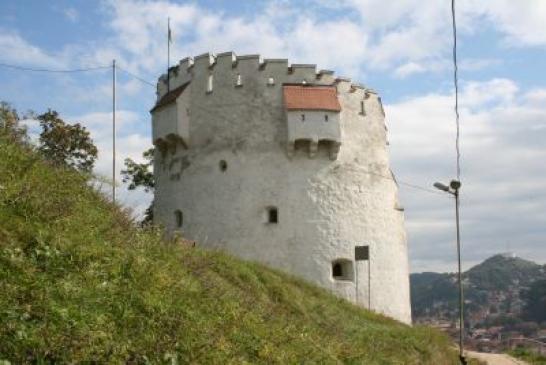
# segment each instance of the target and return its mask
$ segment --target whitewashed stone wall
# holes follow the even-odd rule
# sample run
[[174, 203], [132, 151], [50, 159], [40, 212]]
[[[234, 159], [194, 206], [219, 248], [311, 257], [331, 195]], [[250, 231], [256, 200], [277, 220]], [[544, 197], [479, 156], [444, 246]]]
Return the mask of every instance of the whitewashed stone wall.
[[[183, 60], [170, 76], [171, 90], [191, 80], [191, 84], [180, 97], [184, 108], [188, 108], [189, 128], [186, 137], [187, 149], [180, 143], [157, 152], [155, 165], [156, 189], [154, 219], [171, 233], [178, 230], [186, 237], [205, 247], [219, 248], [245, 259], [254, 260], [291, 273], [331, 290], [338, 295], [367, 308], [370, 300], [372, 309], [407, 323], [411, 322], [407, 249], [403, 212], [398, 208], [397, 187], [390, 172], [383, 111], [378, 96], [372, 91], [353, 84], [348, 79], [335, 79], [331, 71], [317, 72], [314, 65], [288, 65], [287, 60], [262, 60], [257, 56], [236, 56], [230, 52], [214, 56], [207, 54]], [[342, 110], [334, 119], [339, 126], [340, 149], [333, 160], [329, 149], [320, 147], [313, 158], [305, 151], [296, 149], [292, 155], [287, 148], [288, 138], [287, 118], [283, 104], [282, 83], [300, 83], [305, 80], [307, 84], [336, 85]], [[332, 276], [332, 262], [339, 259], [354, 261], [355, 245], [370, 245], [371, 262], [358, 262], [358, 280], [335, 280]], [[154, 128], [165, 128], [165, 124], [178, 122], [172, 118], [175, 113], [164, 108], [153, 113]], [[279, 223], [267, 223], [267, 207], [277, 207]], [[161, 77], [158, 84], [158, 99], [166, 93], [166, 76]], [[177, 229], [174, 213], [177, 209], [183, 212], [183, 226]], [[206, 90], [212, 74], [212, 93]], [[365, 113], [360, 112], [363, 101]], [[220, 167], [225, 161], [226, 169]]]

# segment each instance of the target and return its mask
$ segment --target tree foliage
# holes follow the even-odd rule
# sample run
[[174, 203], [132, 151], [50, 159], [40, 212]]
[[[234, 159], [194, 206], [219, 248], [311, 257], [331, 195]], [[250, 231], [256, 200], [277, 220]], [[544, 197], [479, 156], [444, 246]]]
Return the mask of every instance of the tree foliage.
[[20, 125], [20, 118], [17, 110], [8, 103], [1, 101], [0, 104], [0, 130], [3, 135], [8, 137], [15, 142], [22, 143], [27, 141], [27, 132], [25, 127]]
[[124, 162], [125, 164], [125, 169], [121, 171], [123, 183], [129, 182], [128, 190], [134, 190], [141, 187], [147, 192], [150, 192], [154, 190], [155, 184], [153, 173], [151, 169], [153, 166], [154, 148], [150, 148], [142, 154], [145, 162], [141, 163], [136, 162], [130, 158], [126, 158]]
[[[150, 148], [143, 153], [144, 162], [139, 164], [130, 158], [126, 158], [124, 162], [126, 167], [121, 172], [123, 183], [129, 183], [128, 188], [130, 190], [134, 190], [138, 188], [143, 188], [145, 192], [153, 192], [155, 188], [155, 181], [153, 173], [151, 170], [153, 167], [155, 149], [154, 148]], [[150, 205], [146, 210], [144, 214], [144, 218], [141, 225], [147, 225], [152, 223], [153, 219], [153, 200]]]
[[58, 165], [63, 165], [85, 172], [91, 172], [97, 157], [98, 151], [91, 138], [89, 131], [79, 123], [71, 125], [64, 122], [55, 110], [48, 110], [47, 112], [37, 117], [42, 128], [42, 131], [39, 138], [39, 150], [45, 158], [53, 162]]
[[538, 323], [542, 322], [546, 322], [546, 279], [541, 279], [543, 280], [538, 280], [532, 283], [530, 287], [522, 292], [522, 297], [526, 303], [523, 310], [523, 315], [525, 319], [537, 322]]

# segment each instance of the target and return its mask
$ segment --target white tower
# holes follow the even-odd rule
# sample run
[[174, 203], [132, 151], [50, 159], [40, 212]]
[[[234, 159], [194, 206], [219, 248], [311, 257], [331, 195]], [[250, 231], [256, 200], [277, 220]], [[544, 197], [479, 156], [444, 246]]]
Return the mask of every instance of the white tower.
[[[286, 59], [260, 59], [259, 55], [241, 56], [229, 52], [215, 55], [207, 54], [185, 59], [170, 70], [170, 87], [164, 74], [158, 82], [158, 101], [152, 110], [153, 140], [156, 150], [155, 167], [156, 189], [154, 219], [171, 233], [175, 231], [205, 247], [220, 248], [242, 258], [257, 261], [293, 274], [326, 288], [344, 298], [407, 323], [411, 322], [407, 249], [403, 212], [398, 202], [396, 183], [389, 167], [383, 107], [376, 93], [347, 79], [334, 77], [332, 71], [316, 71], [315, 65], [288, 64]], [[355, 246], [369, 246], [369, 261], [355, 261]]]

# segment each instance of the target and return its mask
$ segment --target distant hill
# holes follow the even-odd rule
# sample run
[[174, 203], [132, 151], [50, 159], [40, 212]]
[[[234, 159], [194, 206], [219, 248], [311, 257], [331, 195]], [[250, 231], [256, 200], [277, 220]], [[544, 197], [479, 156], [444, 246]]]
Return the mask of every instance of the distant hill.
[[164, 241], [161, 231], [137, 229], [128, 215], [94, 190], [88, 178], [73, 171], [53, 168], [35, 154], [3, 139], [0, 133], [0, 363], [25, 364], [86, 363], [113, 364], [251, 364], [458, 364], [457, 357], [448, 338], [435, 330], [419, 326], [411, 327], [355, 306], [317, 287], [261, 265], [242, 261], [221, 253]]
[[[521, 258], [503, 254], [499, 254], [491, 257], [463, 273], [463, 279], [465, 295], [465, 310], [468, 321], [472, 324], [478, 324], [485, 321], [508, 316], [519, 320], [526, 303], [522, 295], [535, 281], [546, 279], [546, 267]], [[458, 298], [458, 290], [457, 277], [455, 273], [435, 273], [425, 272], [410, 275], [412, 310], [414, 319], [419, 320], [435, 318], [440, 319], [453, 320], [457, 318]]]

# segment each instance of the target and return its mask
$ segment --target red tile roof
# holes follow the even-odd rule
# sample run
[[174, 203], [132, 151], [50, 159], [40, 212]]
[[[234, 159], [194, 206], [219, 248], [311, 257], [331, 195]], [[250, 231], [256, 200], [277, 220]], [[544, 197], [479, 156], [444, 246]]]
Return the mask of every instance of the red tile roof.
[[175, 102], [178, 97], [185, 89], [188, 86], [189, 82], [186, 83], [170, 91], [163, 96], [149, 112], [153, 112], [160, 108], [169, 104], [173, 102]]
[[335, 86], [315, 86], [293, 85], [284, 85], [283, 87], [284, 105], [287, 110], [317, 110], [338, 111], [342, 110], [337, 96], [337, 92]]

